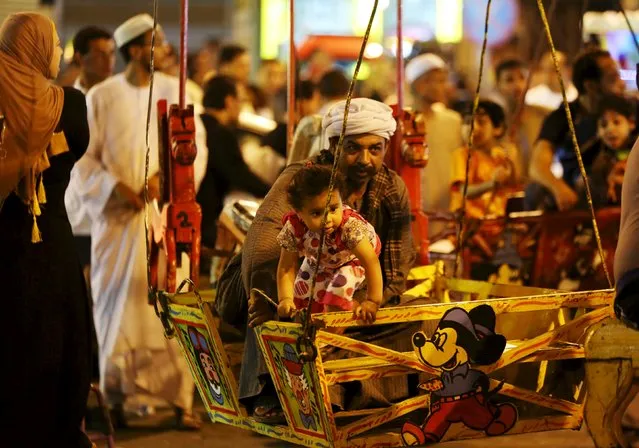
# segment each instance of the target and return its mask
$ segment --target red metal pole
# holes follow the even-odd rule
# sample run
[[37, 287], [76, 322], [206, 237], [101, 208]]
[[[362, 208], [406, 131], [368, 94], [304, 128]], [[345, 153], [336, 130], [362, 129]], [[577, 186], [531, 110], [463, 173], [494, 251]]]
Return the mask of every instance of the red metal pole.
[[179, 108], [183, 110], [186, 106], [186, 92], [187, 70], [187, 46], [188, 24], [188, 0], [181, 0], [181, 19], [180, 42], [180, 52], [179, 95]]
[[295, 8], [295, 0], [289, 0], [289, 46], [288, 69], [288, 81], [287, 85], [288, 91], [288, 109], [287, 132], [287, 155], [290, 154], [290, 150], [293, 140], [296, 117], [295, 85], [296, 81], [296, 61], [294, 36], [295, 32], [295, 20], [294, 16]]
[[403, 35], [402, 26], [403, 22], [402, 15], [403, 15], [402, 8], [402, 0], [397, 0], [397, 98], [398, 110], [402, 112], [404, 105], [404, 70], [403, 47]]

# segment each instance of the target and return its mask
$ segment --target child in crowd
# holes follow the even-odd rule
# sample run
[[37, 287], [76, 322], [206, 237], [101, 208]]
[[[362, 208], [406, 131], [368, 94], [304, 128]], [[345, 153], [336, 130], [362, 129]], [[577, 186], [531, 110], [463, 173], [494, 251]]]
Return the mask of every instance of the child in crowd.
[[[278, 314], [282, 317], [291, 317], [295, 311], [306, 307], [311, 294], [312, 279], [316, 269], [318, 271], [313, 299], [312, 312], [319, 312], [353, 310], [353, 317], [368, 323], [373, 323], [382, 300], [383, 286], [382, 273], [378, 257], [381, 250], [381, 243], [373, 226], [355, 211], [342, 203], [343, 178], [337, 174], [325, 226], [325, 240], [319, 267], [317, 262], [322, 220], [327, 199], [332, 168], [308, 163], [295, 174], [288, 189], [288, 199], [294, 210], [284, 216], [282, 230], [278, 236], [278, 241], [282, 248], [277, 274], [277, 282], [279, 303]], [[367, 280], [367, 298], [360, 303], [353, 303], [353, 295]], [[303, 261], [299, 269], [299, 261], [302, 256]]]
[[[500, 140], [505, 133], [505, 116], [502, 107], [491, 101], [481, 100], [474, 120], [473, 139], [473, 144], [468, 175], [468, 185], [466, 207], [466, 215], [473, 218], [482, 218], [492, 216], [505, 216], [508, 195], [516, 191], [516, 186], [520, 178], [518, 170], [518, 158], [517, 149], [512, 145], [505, 146], [500, 144]], [[466, 176], [466, 163], [468, 155], [468, 147], [463, 147], [454, 152], [453, 156], [450, 211], [459, 211], [462, 206], [463, 187]]]
[[[626, 160], [636, 139], [635, 126], [635, 112], [632, 103], [622, 96], [611, 95], [603, 97], [598, 106], [597, 139], [593, 144], [601, 146], [600, 150], [588, 172], [591, 185], [591, 190], [594, 207], [602, 207], [608, 205], [619, 205], [621, 197], [621, 187], [626, 166]], [[584, 192], [583, 180], [579, 177], [575, 183], [578, 191]], [[585, 198], [585, 194], [580, 195]]]

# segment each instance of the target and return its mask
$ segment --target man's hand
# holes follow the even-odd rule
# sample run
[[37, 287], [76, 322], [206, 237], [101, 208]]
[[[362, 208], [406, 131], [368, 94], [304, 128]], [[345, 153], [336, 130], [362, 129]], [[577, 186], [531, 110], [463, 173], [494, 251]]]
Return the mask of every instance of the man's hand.
[[356, 305], [353, 311], [353, 318], [356, 320], [362, 320], [366, 324], [371, 324], [375, 322], [376, 316], [379, 306], [376, 302], [367, 299], [360, 304]]
[[565, 182], [561, 181], [557, 185], [552, 192], [556, 202], [557, 206], [560, 211], [564, 211], [572, 209], [576, 204], [578, 200], [578, 196], [575, 191], [570, 188]]
[[295, 314], [296, 308], [293, 299], [283, 299], [278, 305], [278, 309], [277, 309], [279, 317], [286, 318], [291, 318]]
[[114, 188], [112, 193], [112, 197], [119, 203], [126, 207], [131, 208], [136, 211], [142, 210], [144, 207], [144, 200], [134, 191], [127, 185], [122, 182], [117, 182]]
[[274, 318], [274, 313], [267, 301], [262, 298], [258, 294], [254, 294], [249, 300], [248, 313], [248, 324], [251, 329]]

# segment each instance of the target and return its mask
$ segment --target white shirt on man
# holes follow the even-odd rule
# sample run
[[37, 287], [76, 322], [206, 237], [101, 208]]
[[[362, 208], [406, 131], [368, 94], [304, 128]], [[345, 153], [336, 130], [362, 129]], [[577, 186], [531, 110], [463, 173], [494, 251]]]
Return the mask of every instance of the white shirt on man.
[[[88, 211], [91, 220], [92, 254], [91, 286], [94, 299], [94, 318], [100, 353], [101, 384], [103, 388], [116, 377], [118, 386], [125, 395], [132, 395], [141, 390], [185, 409], [190, 409], [192, 404], [193, 380], [174, 340], [165, 340], [162, 326], [152, 307], [147, 304], [147, 273], [144, 212], [116, 206], [111, 199], [113, 189], [120, 181], [138, 193], [144, 188], [146, 151], [146, 119], [150, 87], [137, 87], [130, 84], [123, 74], [118, 74], [91, 88], [87, 96], [88, 118], [91, 135], [89, 147], [72, 172], [83, 207]], [[167, 99], [170, 105], [178, 102], [178, 79], [161, 73], [155, 73], [149, 136], [150, 155], [149, 177], [159, 170], [157, 111], [157, 100]], [[198, 154], [195, 163], [195, 180], [197, 189], [205, 174], [208, 154], [204, 128], [199, 117], [200, 108], [196, 106], [196, 139]]]

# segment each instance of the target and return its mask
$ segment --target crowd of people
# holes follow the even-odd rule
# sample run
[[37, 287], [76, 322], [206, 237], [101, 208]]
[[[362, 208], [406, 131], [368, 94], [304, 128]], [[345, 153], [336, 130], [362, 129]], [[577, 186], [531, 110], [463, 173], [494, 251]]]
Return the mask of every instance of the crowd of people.
[[[7, 17], [0, 31], [0, 114], [4, 117], [0, 143], [0, 278], [9, 299], [1, 323], [21, 344], [0, 343], [0, 358], [12, 360], [12, 368], [1, 369], [0, 429], [9, 446], [37, 446], [52, 438], [69, 447], [92, 446], [80, 428], [91, 378], [92, 344], [97, 357], [98, 377], [117, 426], [126, 426], [126, 400], [142, 393], [173, 405], [178, 428], [197, 430], [201, 421], [193, 412], [194, 381], [176, 342], [164, 338], [161, 322], [147, 303], [147, 264], [144, 225], [146, 149], [150, 146], [148, 200], [160, 200], [157, 126], [145, 129], [153, 58], [156, 69], [152, 99], [178, 103], [177, 55], [159, 26], [152, 54], [153, 19], [145, 13], [128, 19], [112, 32], [92, 25], [79, 31], [73, 40], [74, 54], [70, 68], [58, 75], [62, 52], [54, 23], [42, 15], [21, 13]], [[276, 310], [248, 293], [255, 287], [280, 300], [279, 317], [286, 318], [309, 301], [309, 279], [317, 257], [317, 232], [327, 231], [329, 245], [322, 288], [315, 299], [322, 309], [347, 309], [366, 322], [374, 320], [378, 307], [406, 304], [405, 281], [415, 259], [407, 188], [399, 176], [383, 163], [396, 125], [390, 106], [394, 96], [378, 85], [359, 85], [351, 106], [342, 150], [338, 159], [339, 187], [331, 203], [327, 227], [322, 230], [319, 222], [344, 116], [350, 78], [340, 66], [316, 54], [297, 83], [294, 140], [286, 141], [286, 66], [278, 60], [263, 61], [252, 84], [250, 51], [242, 46], [211, 41], [190, 58], [186, 100], [195, 106], [197, 153], [194, 165], [197, 199], [203, 208], [202, 244], [214, 248], [218, 237], [218, 220], [227, 202], [239, 194], [262, 203], [239, 254], [232, 258], [218, 284], [217, 313], [246, 334], [239, 395], [256, 419], [270, 424], [284, 419], [252, 328], [275, 316]], [[621, 188], [636, 135], [635, 101], [625, 96], [625, 86], [614, 58], [603, 49], [591, 49], [575, 56], [572, 65], [560, 55], [575, 132], [573, 140], [551, 59], [545, 55], [538, 71], [539, 82], [527, 89], [529, 69], [520, 59], [503, 59], [494, 68], [495, 88], [482, 94], [473, 123], [469, 104], [451, 83], [452, 68], [440, 54], [424, 53], [411, 58], [405, 67], [409, 102], [425, 125], [430, 157], [422, 181], [424, 211], [461, 211], [474, 218], [504, 216], [510, 196], [525, 191], [525, 208], [562, 211], [588, 206], [573, 143], [579, 144], [596, 207], [619, 205], [628, 187]], [[394, 378], [331, 387], [331, 401], [343, 410], [386, 404], [411, 393], [405, 379]], [[368, 340], [399, 350], [410, 350], [410, 325], [365, 332]], [[45, 429], [34, 433], [24, 426], [37, 397]], [[461, 210], [461, 185], [468, 179], [466, 210]], [[114, 74], [117, 51], [124, 62], [124, 71]], [[431, 241], [444, 230], [436, 224], [430, 226]], [[260, 155], [252, 164], [249, 153], [257, 148]], [[151, 123], [157, 123], [157, 110], [151, 108]]]

